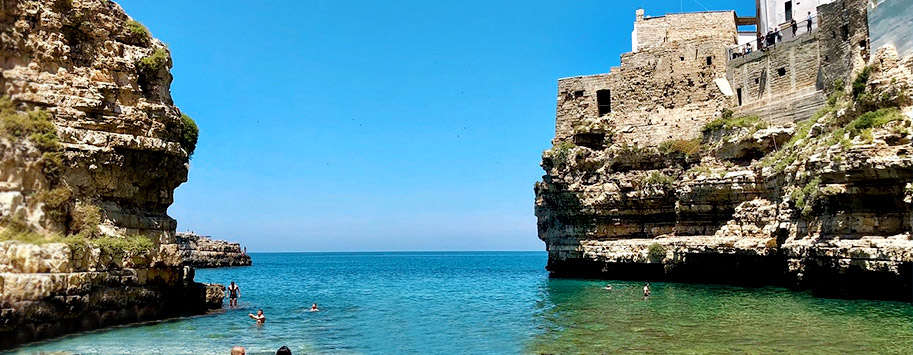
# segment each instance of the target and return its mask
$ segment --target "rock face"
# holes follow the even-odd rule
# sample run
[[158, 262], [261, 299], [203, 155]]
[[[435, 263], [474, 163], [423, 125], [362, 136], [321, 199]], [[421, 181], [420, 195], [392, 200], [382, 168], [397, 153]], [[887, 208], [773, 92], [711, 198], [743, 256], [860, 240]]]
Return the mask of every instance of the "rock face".
[[177, 233], [176, 237], [184, 264], [204, 268], [239, 266], [250, 266], [252, 262], [250, 257], [239, 243], [234, 243], [221, 240], [214, 240], [209, 237], [186, 233]]
[[[549, 254], [548, 269], [556, 276], [787, 286], [813, 290], [824, 296], [874, 298], [910, 301], [913, 296], [913, 243], [911, 236], [913, 173], [911, 130], [913, 83], [913, 57], [900, 58], [890, 46], [871, 54], [865, 40], [865, 1], [845, 0], [819, 7], [822, 30], [755, 56], [730, 61], [725, 72], [702, 76], [675, 70], [670, 83], [666, 73], [643, 71], [638, 83], [666, 82], [678, 98], [683, 83], [711, 103], [687, 101], [671, 103], [695, 109], [696, 124], [682, 125], [682, 111], [668, 106], [650, 115], [646, 126], [631, 123], [641, 112], [600, 112], [592, 108], [600, 103], [589, 90], [604, 90], [605, 81], [571, 78], [560, 81], [555, 146], [543, 154], [544, 178], [535, 187], [539, 237], [545, 242]], [[754, 99], [741, 101], [735, 94], [727, 99], [706, 92], [715, 79], [736, 80], [732, 87], [745, 83]], [[640, 107], [655, 107], [655, 94], [634, 88], [611, 102], [644, 101]], [[770, 113], [785, 107], [807, 104], [810, 93], [826, 98], [813, 105], [812, 116], [789, 118], [810, 111], [806, 106], [798, 113]], [[763, 72], [788, 62], [791, 68], [780, 79], [752, 80], [769, 75]], [[838, 65], [824, 61], [824, 56], [799, 56], [801, 48], [847, 60]], [[810, 70], [801, 65], [812, 66], [820, 77], [834, 80], [826, 86], [802, 76]], [[651, 55], [662, 47], [679, 48], [681, 44], [660, 42], [649, 48]], [[680, 55], [659, 57], [654, 63], [682, 62]], [[732, 107], [705, 118], [706, 112], [720, 105]], [[779, 96], [770, 88], [779, 85], [792, 94]], [[837, 44], [841, 28], [848, 43]], [[626, 73], [625, 61], [613, 73]], [[830, 28], [838, 29], [832, 38]]]
[[[187, 179], [189, 158], [196, 144], [196, 125], [175, 107], [170, 96], [171, 60], [167, 47], [131, 18], [112, 0], [18, 0], [0, 2], [0, 91], [3, 120], [0, 133], [0, 235], [11, 235], [10, 230], [27, 230], [44, 238], [40, 245], [11, 241], [0, 241], [0, 348], [72, 332], [123, 323], [202, 312], [221, 305], [220, 286], [194, 283], [192, 267], [184, 265], [174, 236], [176, 223], [166, 212], [176, 187]], [[10, 117], [29, 117], [32, 123], [51, 122], [43, 131], [16, 136]], [[150, 243], [140, 248], [124, 247], [126, 241], [139, 238]], [[54, 236], [71, 235], [66, 244]]]

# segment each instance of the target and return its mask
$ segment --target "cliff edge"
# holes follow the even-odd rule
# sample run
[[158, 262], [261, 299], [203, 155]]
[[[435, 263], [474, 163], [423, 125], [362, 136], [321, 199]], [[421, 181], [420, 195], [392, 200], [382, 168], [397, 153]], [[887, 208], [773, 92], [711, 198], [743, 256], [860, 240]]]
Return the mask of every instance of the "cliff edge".
[[170, 93], [172, 59], [167, 47], [111, 0], [20, 0], [0, 1], [0, 207], [0, 349], [20, 343], [103, 326], [202, 312], [221, 306], [221, 286], [194, 283], [192, 267], [184, 266], [175, 239], [175, 221], [165, 213], [173, 200], [173, 190], [187, 179], [188, 167], [199, 134], [195, 123], [174, 105]]
[[[913, 54], [900, 55], [892, 45], [870, 49], [869, 18], [865, 1], [843, 0], [817, 7], [820, 21], [814, 30], [744, 56], [731, 56], [732, 48], [741, 48], [734, 34], [736, 17], [722, 12], [685, 14], [646, 19], [638, 12], [635, 35], [640, 44], [634, 52], [623, 55], [621, 66], [606, 74], [560, 79], [559, 84], [556, 135], [552, 147], [542, 155], [543, 180], [535, 185], [539, 237], [548, 248], [548, 271], [557, 276], [783, 286], [812, 290], [823, 296], [913, 301], [913, 238], [911, 234], [913, 179], [911, 128], [913, 85]], [[659, 28], [663, 31], [689, 31], [686, 27], [673, 26], [675, 22], [704, 24], [730, 35], [720, 37], [689, 33], [656, 35], [645, 28]]]

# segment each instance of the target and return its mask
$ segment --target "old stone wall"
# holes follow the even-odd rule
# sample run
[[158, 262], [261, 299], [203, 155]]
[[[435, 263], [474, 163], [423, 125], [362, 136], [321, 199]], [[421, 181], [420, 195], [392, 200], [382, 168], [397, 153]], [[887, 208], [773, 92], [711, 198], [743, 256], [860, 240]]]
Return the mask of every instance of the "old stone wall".
[[756, 115], [768, 123], [782, 124], [807, 118], [825, 104], [824, 89], [832, 89], [835, 82], [841, 81], [847, 86], [853, 74], [863, 66], [868, 57], [867, 28], [865, 21], [865, 2], [858, 0], [845, 0], [823, 5], [818, 9], [819, 27], [808, 34], [802, 34], [761, 51], [757, 51], [728, 61], [727, 76], [734, 93], [730, 103], [737, 115], [744, 116]]
[[[602, 119], [611, 127], [613, 139], [638, 145], [656, 145], [665, 140], [691, 138], [697, 136], [702, 125], [717, 115], [727, 104], [728, 99], [712, 80], [725, 77], [726, 69], [725, 63], [726, 49], [732, 42], [711, 38], [700, 38], [672, 42], [622, 55], [621, 65], [607, 74], [559, 79], [559, 86], [556, 122], [556, 141], [569, 139], [576, 133], [574, 129]], [[599, 92], [603, 89], [607, 100], [599, 101]], [[604, 112], [600, 116], [600, 105], [604, 105]]]
[[663, 16], [642, 18], [638, 16], [634, 24], [635, 41], [637, 45], [635, 51], [648, 48], [661, 46], [669, 42], [687, 41], [697, 38], [713, 38], [719, 41], [737, 43], [737, 28], [735, 24], [735, 11], [711, 11], [707, 12], [681, 13], [667, 14]]

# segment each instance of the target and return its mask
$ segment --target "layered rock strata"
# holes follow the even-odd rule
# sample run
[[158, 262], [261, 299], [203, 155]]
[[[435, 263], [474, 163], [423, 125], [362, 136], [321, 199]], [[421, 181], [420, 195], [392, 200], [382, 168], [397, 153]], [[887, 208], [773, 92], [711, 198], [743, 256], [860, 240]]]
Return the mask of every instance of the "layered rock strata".
[[174, 236], [176, 223], [166, 212], [173, 199], [173, 190], [187, 179], [189, 159], [196, 142], [196, 125], [173, 104], [170, 92], [172, 59], [166, 46], [125, 13], [115, 2], [104, 0], [21, 0], [0, 2], [0, 115], [0, 237], [20, 241], [0, 241], [0, 348], [71, 332], [124, 323], [202, 312], [221, 305], [220, 287], [193, 283], [193, 268], [184, 265]]
[[[812, 290], [823, 296], [913, 300], [913, 238], [911, 234], [913, 179], [911, 128], [913, 85], [913, 57], [899, 58], [891, 46], [869, 55], [869, 48], [855, 36], [866, 30], [849, 27], [864, 17], [865, 1], [837, 1], [818, 11], [827, 19], [846, 23], [822, 24], [822, 28], [844, 28], [850, 44], [831, 45], [825, 42], [801, 45], [848, 58], [863, 58], [834, 66], [829, 63], [813, 63], [835, 82], [820, 87], [822, 99], [813, 115], [784, 121], [783, 115], [739, 116], [739, 110], [720, 110], [714, 119], [701, 120], [701, 133], [689, 137], [680, 132], [672, 139], [634, 142], [625, 138], [629, 120], [592, 112], [570, 117], [561, 88], [554, 146], [543, 154], [542, 166], [546, 174], [535, 187], [539, 236], [546, 244], [549, 256], [547, 269], [557, 276], [788, 286]], [[653, 126], [665, 127], [663, 112], [650, 117]], [[766, 55], [796, 56], [788, 51], [772, 51]], [[644, 106], [654, 105], [652, 96], [646, 94]], [[592, 144], [591, 135], [600, 135], [600, 144]], [[631, 92], [626, 101], [636, 100], [639, 92]], [[738, 107], [736, 97], [730, 97], [729, 106]], [[801, 93], [783, 100], [802, 99]], [[650, 72], [641, 81], [651, 83]], [[679, 122], [682, 117], [672, 117], [669, 122]], [[769, 104], [783, 104], [772, 97]]]
[[209, 237], [197, 235], [189, 233], [177, 233], [176, 237], [184, 264], [196, 267], [206, 268], [240, 266], [248, 266], [252, 263], [251, 258], [246, 252], [246, 248], [242, 248], [241, 244], [220, 240], [214, 240]]

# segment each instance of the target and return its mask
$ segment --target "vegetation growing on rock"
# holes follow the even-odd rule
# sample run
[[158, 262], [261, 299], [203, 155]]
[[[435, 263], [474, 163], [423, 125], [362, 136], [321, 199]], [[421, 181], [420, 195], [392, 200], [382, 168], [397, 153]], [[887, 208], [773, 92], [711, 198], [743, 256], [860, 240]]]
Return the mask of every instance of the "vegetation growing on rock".
[[182, 121], [182, 133], [180, 138], [180, 142], [190, 156], [192, 156], [196, 146], [198, 139], [199, 133], [199, 129], [195, 122], [191, 117], [187, 115], [182, 113], [181, 117]]
[[151, 54], [140, 59], [136, 64], [140, 72], [147, 75], [154, 74], [164, 69], [167, 64], [169, 59], [169, 55], [167, 50], [163, 48], [156, 48]]
[[143, 43], [147, 42], [151, 39], [151, 35], [148, 29], [144, 25], [137, 21], [131, 19], [126, 22], [126, 27], [129, 33], [138, 41]]

